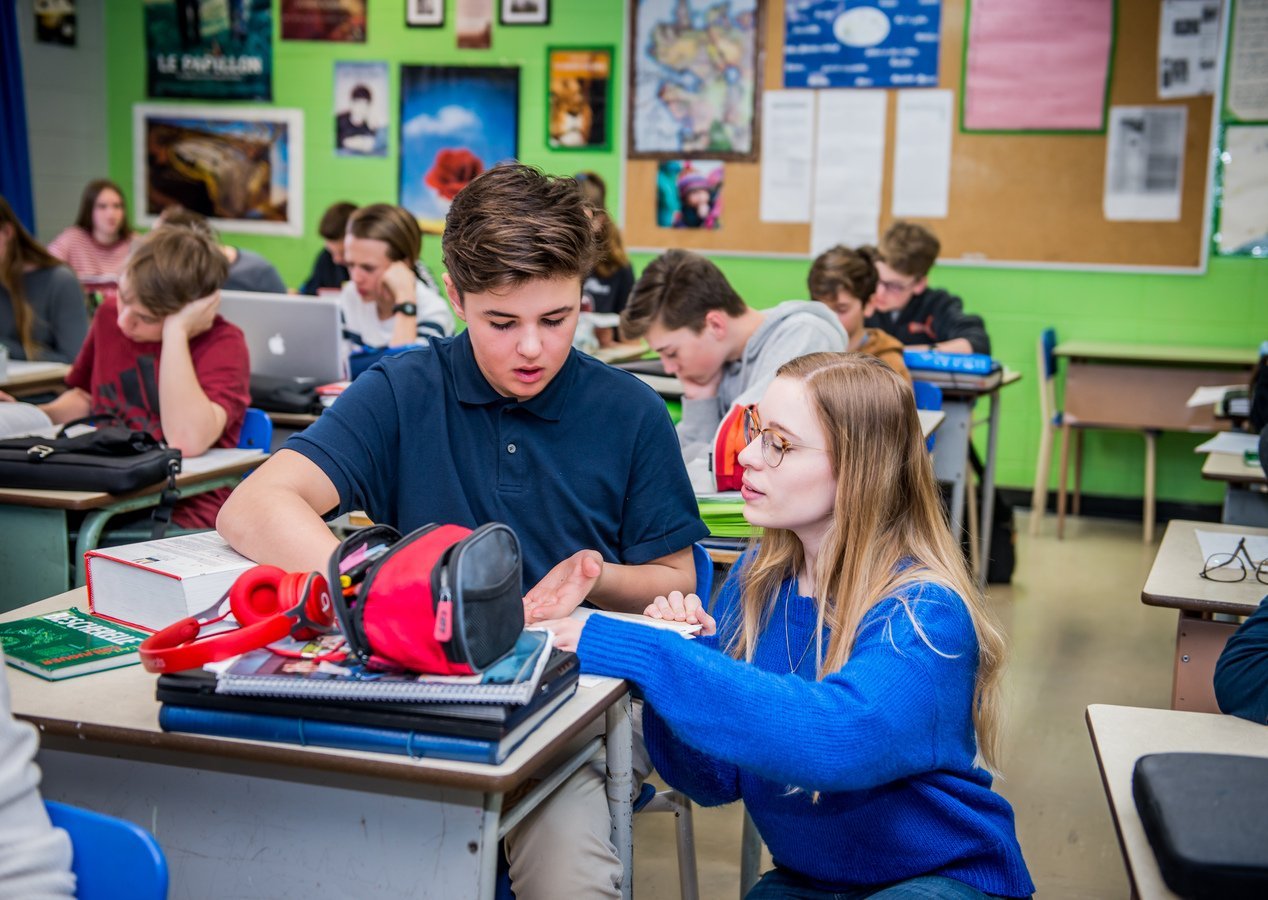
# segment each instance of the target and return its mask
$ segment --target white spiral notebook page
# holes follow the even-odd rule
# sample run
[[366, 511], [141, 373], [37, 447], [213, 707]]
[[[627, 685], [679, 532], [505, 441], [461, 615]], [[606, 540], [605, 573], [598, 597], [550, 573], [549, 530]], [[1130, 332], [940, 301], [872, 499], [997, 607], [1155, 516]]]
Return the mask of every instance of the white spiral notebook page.
[[523, 705], [533, 698], [551, 651], [553, 636], [549, 631], [527, 630], [521, 633], [513, 652], [481, 674], [469, 676], [447, 676], [374, 672], [352, 660], [339, 663], [297, 659], [262, 650], [245, 654], [224, 667], [215, 667], [217, 678], [216, 693], [239, 695], [422, 702], [451, 702]]

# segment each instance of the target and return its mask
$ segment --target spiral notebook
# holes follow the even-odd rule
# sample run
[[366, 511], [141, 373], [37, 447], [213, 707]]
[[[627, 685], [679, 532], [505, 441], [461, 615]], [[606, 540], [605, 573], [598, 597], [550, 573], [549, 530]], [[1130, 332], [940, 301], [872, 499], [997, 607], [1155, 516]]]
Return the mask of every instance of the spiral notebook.
[[550, 654], [553, 634], [545, 630], [524, 630], [518, 639], [513, 652], [483, 673], [470, 676], [439, 676], [408, 673], [387, 673], [370, 670], [353, 659], [338, 663], [297, 659], [262, 650], [245, 654], [217, 672], [216, 692], [221, 694], [326, 699], [355, 699], [524, 705], [533, 698]]

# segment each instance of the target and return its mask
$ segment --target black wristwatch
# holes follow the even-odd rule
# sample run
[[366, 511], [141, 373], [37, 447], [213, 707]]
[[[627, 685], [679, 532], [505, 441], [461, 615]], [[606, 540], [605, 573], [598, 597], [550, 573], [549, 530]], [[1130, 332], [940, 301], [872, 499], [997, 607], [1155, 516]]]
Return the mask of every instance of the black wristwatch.
[[417, 314], [417, 307], [415, 303], [411, 302], [404, 302], [395, 305], [391, 311], [395, 314], [404, 314], [410, 317], [415, 317]]

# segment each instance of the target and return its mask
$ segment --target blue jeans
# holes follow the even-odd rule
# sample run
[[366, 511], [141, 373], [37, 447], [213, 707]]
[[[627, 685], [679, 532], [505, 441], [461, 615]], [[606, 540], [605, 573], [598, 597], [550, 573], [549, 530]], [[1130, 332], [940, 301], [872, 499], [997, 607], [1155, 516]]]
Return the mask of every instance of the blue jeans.
[[922, 876], [887, 886], [856, 889], [839, 892], [825, 891], [812, 886], [799, 876], [786, 869], [776, 868], [766, 873], [746, 896], [746, 900], [865, 900], [976, 900], [983, 900], [989, 896], [965, 883], [939, 876]]

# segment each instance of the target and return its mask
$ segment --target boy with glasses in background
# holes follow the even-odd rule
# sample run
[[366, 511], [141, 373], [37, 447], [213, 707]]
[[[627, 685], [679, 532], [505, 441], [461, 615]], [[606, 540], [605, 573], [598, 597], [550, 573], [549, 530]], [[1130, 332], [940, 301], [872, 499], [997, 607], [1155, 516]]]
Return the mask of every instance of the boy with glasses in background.
[[927, 277], [939, 254], [940, 244], [935, 235], [921, 225], [897, 220], [885, 233], [880, 242], [876, 263], [878, 282], [873, 304], [874, 312], [866, 319], [865, 326], [878, 328], [895, 337], [910, 349], [931, 349], [943, 352], [990, 354], [990, 341], [981, 317], [964, 312], [962, 299], [944, 290], [929, 288]]

